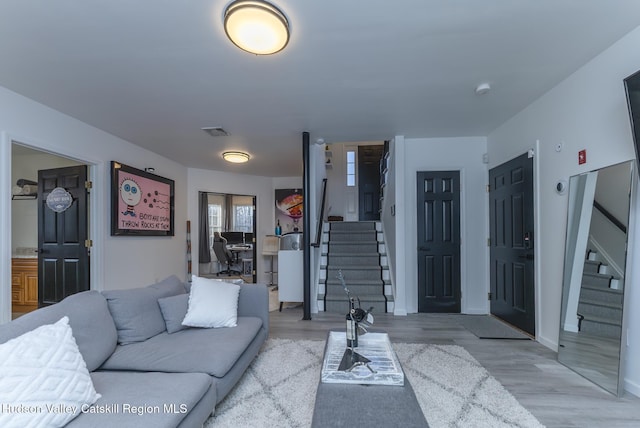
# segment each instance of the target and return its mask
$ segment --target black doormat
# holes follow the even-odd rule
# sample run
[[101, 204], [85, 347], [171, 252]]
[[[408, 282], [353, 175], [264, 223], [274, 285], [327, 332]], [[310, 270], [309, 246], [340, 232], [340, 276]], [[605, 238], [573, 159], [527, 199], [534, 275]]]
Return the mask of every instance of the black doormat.
[[499, 339], [522, 340], [531, 340], [531, 337], [517, 329], [494, 317], [489, 315], [460, 315], [460, 322], [463, 327], [481, 339]]

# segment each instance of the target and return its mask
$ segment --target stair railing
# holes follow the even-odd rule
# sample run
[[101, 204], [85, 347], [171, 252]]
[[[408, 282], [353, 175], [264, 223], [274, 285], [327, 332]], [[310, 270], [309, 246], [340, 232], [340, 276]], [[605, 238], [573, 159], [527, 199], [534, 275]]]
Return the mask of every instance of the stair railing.
[[619, 220], [610, 212], [605, 208], [601, 204], [594, 200], [593, 204], [594, 208], [595, 208], [603, 214], [609, 221], [626, 234], [627, 233], [627, 229], [625, 225]]
[[322, 234], [324, 215], [326, 198], [327, 188], [327, 180], [325, 177], [322, 182], [322, 193], [320, 209], [320, 214], [318, 218], [318, 224], [315, 242], [310, 245], [313, 247], [320, 247], [322, 240]]

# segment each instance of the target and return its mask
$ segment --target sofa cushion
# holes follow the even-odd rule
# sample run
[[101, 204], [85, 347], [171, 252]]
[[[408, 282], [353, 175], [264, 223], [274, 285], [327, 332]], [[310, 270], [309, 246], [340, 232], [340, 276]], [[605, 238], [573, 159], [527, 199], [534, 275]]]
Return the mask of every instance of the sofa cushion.
[[[0, 346], [0, 401], [4, 409], [0, 413], [0, 426], [63, 426], [80, 414], [79, 407], [93, 404], [100, 396], [95, 390], [85, 363], [78, 349], [69, 324], [69, 320], [66, 316], [54, 324], [43, 325], [22, 335], [8, 341]], [[40, 409], [32, 411], [6, 410], [7, 405], [17, 408]]]
[[118, 346], [112, 355], [101, 368], [109, 370], [138, 370], [172, 372], [200, 372], [209, 374], [216, 377], [223, 377], [231, 368], [253, 340], [262, 327], [262, 322], [260, 318], [252, 317], [239, 317], [237, 327], [217, 329], [190, 328], [171, 334], [164, 332], [145, 341], [124, 346]]
[[188, 328], [188, 327], [181, 324], [184, 319], [188, 309], [189, 294], [182, 294], [180, 295], [172, 296], [159, 299], [158, 302], [166, 325], [166, 329], [169, 334]]
[[240, 289], [239, 285], [194, 276], [192, 285], [189, 296], [188, 308], [187, 313], [182, 323], [183, 325], [193, 327], [215, 328], [226, 327], [235, 327], [237, 322], [238, 298]]
[[165, 322], [158, 303], [158, 299], [184, 293], [184, 286], [177, 277], [172, 276], [158, 283], [142, 288], [103, 291], [106, 300], [117, 329], [118, 343], [127, 344], [146, 340], [166, 330]]
[[[103, 395], [93, 406], [83, 408], [84, 412], [70, 423], [66, 428], [91, 427], [108, 427], [129, 428], [150, 427], [159, 428], [179, 426], [187, 414], [203, 399], [209, 400], [211, 412], [215, 404], [215, 388], [212, 388], [212, 378], [202, 373], [110, 372], [97, 371], [91, 374], [96, 389]], [[197, 426], [201, 426], [202, 420]]]
[[164, 295], [169, 296], [174, 295], [181, 294], [185, 293], [185, 284], [181, 281], [174, 275], [172, 275], [154, 284], [152, 284], [147, 287], [155, 289], [159, 291]]
[[98, 291], [86, 291], [69, 296], [60, 302], [23, 315], [0, 329], [0, 344], [42, 325], [55, 323], [63, 317], [68, 316], [73, 335], [89, 371], [95, 370], [111, 355], [117, 344], [117, 335], [115, 325], [108, 308], [106, 299]]

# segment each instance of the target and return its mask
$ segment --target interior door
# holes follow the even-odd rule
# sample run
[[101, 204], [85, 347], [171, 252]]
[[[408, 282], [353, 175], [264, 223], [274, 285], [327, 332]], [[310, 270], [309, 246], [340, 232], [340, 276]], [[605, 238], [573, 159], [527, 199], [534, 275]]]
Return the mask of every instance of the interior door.
[[418, 312], [428, 312], [459, 313], [461, 308], [460, 239], [460, 171], [439, 171], [437, 172], [417, 172], [417, 178], [418, 268]]
[[380, 163], [383, 153], [383, 145], [371, 145], [367, 146], [358, 146], [358, 181], [359, 203], [359, 221], [369, 221], [380, 220]]
[[492, 314], [535, 336], [534, 268], [533, 158], [529, 158], [527, 153], [489, 171], [490, 197], [490, 303]]
[[[56, 303], [68, 296], [89, 289], [89, 250], [85, 245], [88, 238], [87, 205], [88, 200], [86, 187], [87, 169], [85, 165], [43, 170], [38, 171], [38, 303], [40, 307]], [[58, 213], [47, 205], [47, 198], [53, 190], [62, 188], [71, 195], [70, 207]], [[59, 194], [62, 190], [56, 190]]]

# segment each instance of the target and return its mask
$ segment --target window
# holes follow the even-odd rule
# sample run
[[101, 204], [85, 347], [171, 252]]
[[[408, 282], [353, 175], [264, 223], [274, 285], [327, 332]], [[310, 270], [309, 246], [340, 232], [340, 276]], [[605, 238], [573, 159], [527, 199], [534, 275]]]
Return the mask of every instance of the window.
[[253, 232], [253, 205], [234, 205], [233, 224], [232, 228], [234, 231], [247, 232]]
[[210, 204], [208, 206], [208, 217], [209, 231], [210, 247], [213, 247], [214, 232], [222, 232], [222, 205]]
[[208, 193], [208, 222], [209, 228], [210, 246], [212, 246], [215, 232], [223, 233], [228, 232], [249, 233], [253, 232], [254, 207], [253, 203], [254, 199], [252, 196], [247, 196], [224, 194]]
[[355, 151], [347, 151], [346, 156], [346, 170], [347, 186], [351, 187], [355, 186], [356, 182], [355, 165]]

